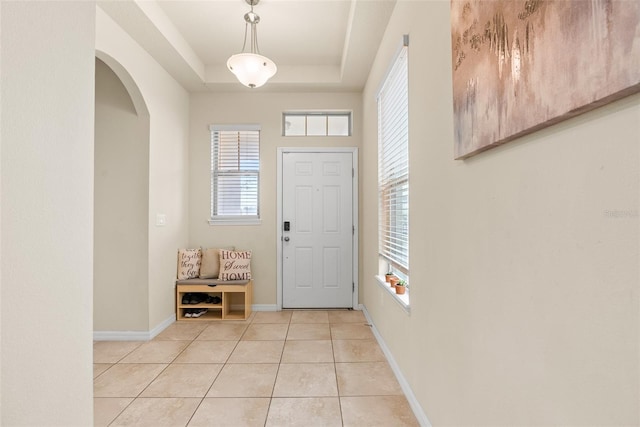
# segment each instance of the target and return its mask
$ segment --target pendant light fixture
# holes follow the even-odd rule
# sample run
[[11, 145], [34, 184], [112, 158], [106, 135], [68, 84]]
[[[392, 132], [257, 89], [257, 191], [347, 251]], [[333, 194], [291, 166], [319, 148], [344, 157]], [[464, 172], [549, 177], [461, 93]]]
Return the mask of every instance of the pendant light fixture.
[[[275, 63], [268, 58], [259, 54], [257, 35], [257, 25], [260, 21], [260, 17], [253, 12], [253, 6], [257, 5], [260, 0], [245, 0], [251, 7], [251, 11], [244, 15], [245, 25], [245, 34], [242, 52], [231, 56], [227, 62], [227, 66], [230, 70], [242, 84], [250, 88], [256, 88], [262, 86], [276, 73], [277, 69]], [[247, 36], [249, 36], [249, 52], [244, 52], [247, 45]]]

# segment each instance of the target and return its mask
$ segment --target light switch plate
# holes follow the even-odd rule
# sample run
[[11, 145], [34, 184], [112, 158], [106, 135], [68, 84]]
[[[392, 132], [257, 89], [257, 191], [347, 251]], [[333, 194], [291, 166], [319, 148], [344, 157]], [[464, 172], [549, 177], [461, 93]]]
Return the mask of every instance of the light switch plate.
[[165, 226], [166, 224], [166, 215], [164, 214], [157, 214], [156, 217], [156, 226]]

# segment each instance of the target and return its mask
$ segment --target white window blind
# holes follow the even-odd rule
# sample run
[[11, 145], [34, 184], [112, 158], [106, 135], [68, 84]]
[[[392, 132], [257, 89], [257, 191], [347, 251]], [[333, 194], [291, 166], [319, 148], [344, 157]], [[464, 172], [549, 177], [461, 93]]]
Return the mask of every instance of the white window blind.
[[211, 126], [211, 221], [226, 221], [259, 219], [260, 128], [255, 126]]
[[409, 272], [409, 175], [408, 152], [408, 79], [407, 56], [408, 50], [405, 44], [401, 50], [388, 75], [378, 95], [378, 127], [379, 211], [379, 255], [396, 271], [408, 278]]

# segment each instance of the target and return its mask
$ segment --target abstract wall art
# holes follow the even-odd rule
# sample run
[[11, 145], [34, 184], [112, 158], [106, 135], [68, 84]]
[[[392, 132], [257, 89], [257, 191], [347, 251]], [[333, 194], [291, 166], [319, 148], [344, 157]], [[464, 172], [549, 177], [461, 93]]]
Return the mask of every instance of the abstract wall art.
[[451, 0], [451, 21], [454, 121], [454, 158], [462, 159], [621, 98], [640, 91], [640, 0]]

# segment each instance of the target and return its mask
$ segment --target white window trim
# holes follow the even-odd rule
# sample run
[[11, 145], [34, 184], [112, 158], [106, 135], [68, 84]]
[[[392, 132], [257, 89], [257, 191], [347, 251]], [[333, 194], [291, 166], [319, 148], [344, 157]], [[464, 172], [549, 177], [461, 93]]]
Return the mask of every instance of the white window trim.
[[[212, 212], [209, 212], [208, 224], [211, 226], [234, 226], [255, 225], [259, 225], [262, 223], [260, 214], [256, 217], [245, 218], [242, 216], [230, 216], [224, 219], [216, 218], [218, 219], [211, 218]], [[261, 124], [213, 124], [209, 126], [209, 132], [218, 131], [261, 131]], [[260, 212], [260, 192], [258, 189], [258, 212]], [[262, 159], [260, 162], [260, 173], [262, 168]], [[209, 196], [212, 197], [211, 191]], [[261, 175], [259, 172], [259, 178]], [[260, 186], [260, 181], [258, 185]]]
[[400, 305], [406, 313], [410, 314], [411, 312], [410, 304], [409, 289], [405, 289], [405, 294], [396, 294], [389, 284], [386, 282], [385, 277], [376, 274], [375, 278], [379, 286], [382, 288], [393, 297], [394, 301]]
[[208, 221], [209, 225], [215, 226], [216, 225], [231, 226], [254, 225], [259, 225], [262, 223], [261, 218], [253, 218], [251, 219], [209, 219]]

